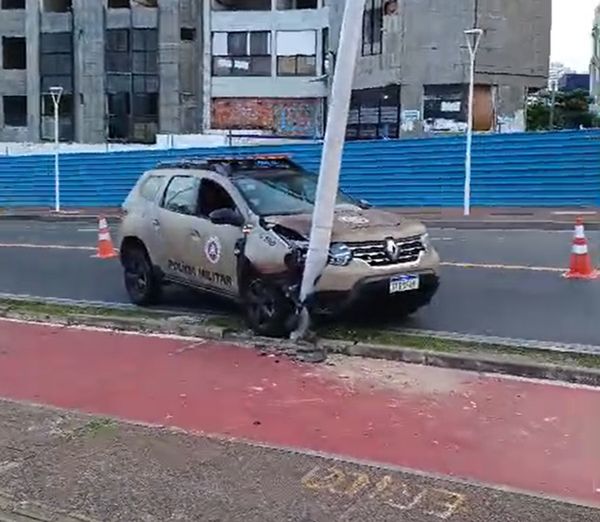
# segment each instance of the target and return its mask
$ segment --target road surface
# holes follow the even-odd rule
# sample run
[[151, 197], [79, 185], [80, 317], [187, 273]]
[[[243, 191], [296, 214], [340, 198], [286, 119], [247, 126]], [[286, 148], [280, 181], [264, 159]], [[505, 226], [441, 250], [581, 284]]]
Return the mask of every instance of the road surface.
[[[0, 320], [0, 397], [12, 402], [0, 402], [0, 521], [48, 520], [60, 511], [65, 522], [152, 521], [312, 521], [507, 522], [600, 522], [600, 470], [597, 446], [600, 436], [600, 390], [359, 358], [333, 357], [328, 365], [313, 366], [259, 354], [243, 346], [167, 336], [151, 336]], [[135, 427], [109, 420], [116, 418], [165, 429]], [[35, 511], [37, 518], [15, 517], [19, 509], [26, 514]], [[56, 411], [26, 405], [30, 402], [62, 409]], [[97, 418], [84, 417], [67, 410], [91, 413]]]
[[[568, 266], [572, 232], [541, 231], [447, 230], [432, 229], [431, 234], [445, 264], [442, 271], [442, 286], [431, 306], [421, 311], [413, 318], [397, 325], [414, 328], [566, 343], [600, 345], [600, 331], [596, 314], [600, 306], [600, 281], [588, 282], [566, 281], [561, 276], [561, 270]], [[128, 302], [123, 286], [120, 266], [117, 260], [91, 259], [96, 240], [96, 228], [88, 223], [50, 223], [6, 221], [0, 223], [0, 292], [41, 296], [115, 302]], [[215, 308], [229, 311], [232, 309], [205, 296], [175, 290], [168, 295], [166, 304]], [[594, 261], [600, 261], [600, 232], [590, 232], [588, 236]]]

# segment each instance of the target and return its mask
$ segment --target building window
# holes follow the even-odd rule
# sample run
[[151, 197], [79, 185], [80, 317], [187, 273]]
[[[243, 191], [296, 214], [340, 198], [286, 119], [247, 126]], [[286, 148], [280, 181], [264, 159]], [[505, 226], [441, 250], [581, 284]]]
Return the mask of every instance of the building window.
[[347, 136], [348, 140], [365, 139], [385, 139], [398, 138], [400, 130], [400, 87], [396, 85], [391, 85], [386, 87], [358, 90], [352, 93], [350, 109], [348, 117]]
[[271, 40], [269, 31], [259, 31], [257, 32], [214, 32], [212, 40], [212, 70], [213, 76], [271, 76]]
[[25, 70], [27, 65], [26, 56], [26, 41], [24, 37], [2, 37], [3, 55], [3, 68], [6, 70]]
[[467, 85], [461, 84], [450, 84], [446, 85], [424, 85], [424, 99], [423, 114], [424, 126], [426, 131], [460, 131], [465, 129], [467, 124], [468, 100], [468, 90]]
[[43, 0], [43, 12], [68, 12], [72, 11], [72, 0]]
[[307, 31], [278, 31], [276, 34], [277, 56], [277, 74], [280, 76], [316, 76], [316, 31], [309, 30]]
[[276, 6], [278, 10], [283, 10], [306, 9], [316, 9], [318, 6], [318, 0], [277, 0]]
[[61, 33], [41, 33], [40, 38], [40, 79], [42, 119], [41, 126], [41, 137], [45, 140], [54, 140], [54, 108], [50, 94], [50, 87], [59, 86], [63, 88], [63, 93], [60, 101], [59, 136], [61, 140], [71, 141], [74, 137], [73, 78], [73, 54], [72, 33], [68, 32]]
[[25, 0], [2, 0], [2, 4], [1, 5], [2, 9], [7, 10], [16, 10], [25, 9]]
[[14, 127], [27, 127], [27, 96], [3, 96], [4, 114], [4, 125]]
[[362, 35], [362, 56], [377, 55], [382, 53], [383, 12], [382, 4], [382, 0], [367, 0], [367, 2], [363, 18]]
[[334, 65], [333, 60], [333, 54], [330, 49], [329, 32], [329, 28], [324, 28], [322, 31], [322, 74], [333, 75], [333, 69]]
[[40, 62], [41, 90], [49, 93], [50, 87], [59, 86], [63, 87], [65, 93], [70, 93], [73, 89], [73, 64], [72, 33], [42, 33], [40, 43]]
[[213, 11], [260, 11], [271, 10], [271, 0], [211, 0], [211, 7]]
[[183, 41], [194, 41], [196, 37], [196, 30], [193, 28], [182, 27], [180, 30], [180, 39]]
[[106, 31], [106, 50], [105, 55], [107, 84], [108, 139], [113, 140], [151, 143], [155, 141], [158, 130], [159, 113], [158, 40], [158, 33], [156, 29], [111, 29]]

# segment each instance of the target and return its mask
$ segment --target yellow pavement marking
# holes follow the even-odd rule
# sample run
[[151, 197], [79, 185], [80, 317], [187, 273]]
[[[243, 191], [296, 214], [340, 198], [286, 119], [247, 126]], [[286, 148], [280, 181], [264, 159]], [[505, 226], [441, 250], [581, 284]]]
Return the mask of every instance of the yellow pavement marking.
[[93, 251], [97, 248], [90, 246], [64, 245], [40, 244], [11, 243], [10, 243], [0, 243], [0, 248], [18, 248], [41, 249], [71, 250], [76, 250]]
[[566, 268], [548, 267], [529, 266], [523, 265], [490, 264], [467, 263], [457, 262], [442, 262], [441, 265], [446, 266], [460, 268], [496, 269], [503, 270], [519, 270], [523, 271], [546, 272], [562, 273], [566, 271]]
[[301, 482], [305, 489], [318, 493], [344, 496], [350, 498], [361, 496], [390, 507], [401, 512], [411, 512], [429, 515], [441, 520], [449, 520], [467, 504], [467, 498], [459, 493], [440, 488], [421, 487], [409, 482], [401, 482], [388, 475], [382, 477], [378, 474], [371, 475], [363, 472], [345, 471], [335, 467], [326, 467], [316, 466], [302, 478]]

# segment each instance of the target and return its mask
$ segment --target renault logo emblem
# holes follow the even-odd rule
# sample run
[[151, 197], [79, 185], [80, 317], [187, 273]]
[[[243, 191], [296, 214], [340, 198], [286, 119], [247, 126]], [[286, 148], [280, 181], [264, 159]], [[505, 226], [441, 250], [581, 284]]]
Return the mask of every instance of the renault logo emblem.
[[395, 261], [399, 258], [399, 248], [396, 242], [393, 238], [387, 238], [385, 241], [385, 249], [386, 253], [390, 260]]

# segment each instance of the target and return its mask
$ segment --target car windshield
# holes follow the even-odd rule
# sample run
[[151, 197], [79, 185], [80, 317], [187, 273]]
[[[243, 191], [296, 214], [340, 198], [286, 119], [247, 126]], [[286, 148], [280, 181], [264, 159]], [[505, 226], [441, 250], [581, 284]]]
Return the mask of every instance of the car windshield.
[[[236, 178], [234, 182], [253, 211], [260, 216], [278, 215], [306, 213], [312, 213], [316, 196], [317, 176], [304, 172], [291, 173], [287, 170], [254, 177], [250, 172], [243, 176]], [[355, 200], [338, 191], [336, 205], [357, 205]]]

